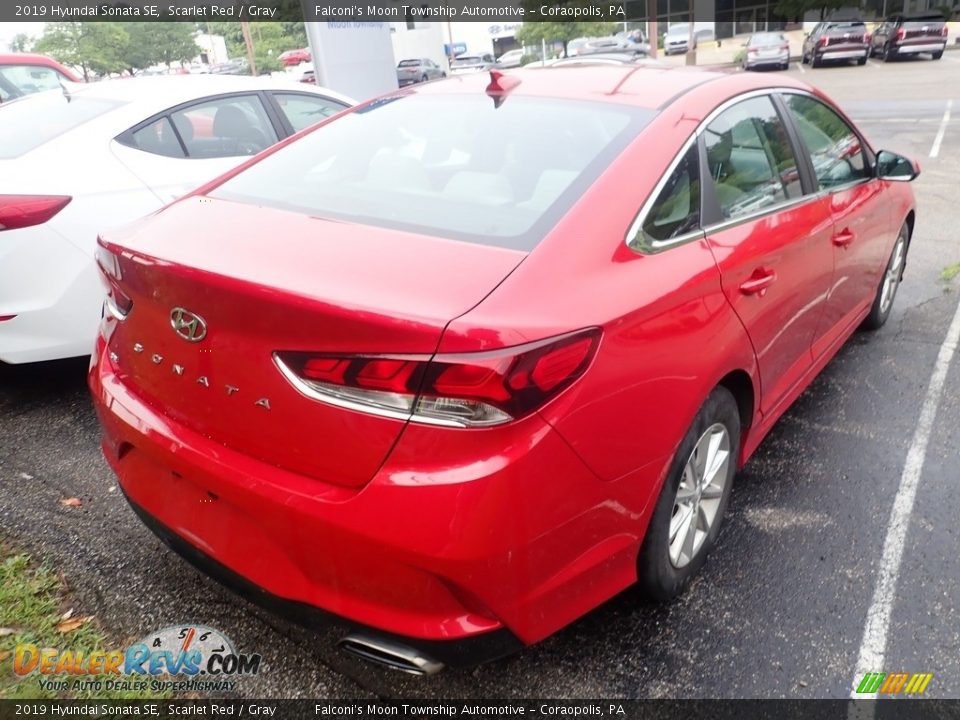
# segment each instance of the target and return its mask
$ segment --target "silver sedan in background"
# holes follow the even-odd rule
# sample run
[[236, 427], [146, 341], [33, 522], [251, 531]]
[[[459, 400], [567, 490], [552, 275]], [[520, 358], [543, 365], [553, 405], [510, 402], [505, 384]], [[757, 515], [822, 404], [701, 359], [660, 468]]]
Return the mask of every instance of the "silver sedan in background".
[[438, 64], [427, 58], [418, 58], [414, 59], [405, 59], [400, 61], [397, 67], [397, 73], [398, 83], [400, 87], [421, 82], [426, 82], [430, 80], [446, 77], [446, 73]]
[[789, 66], [789, 42], [783, 34], [772, 32], [764, 32], [752, 34], [744, 45], [745, 51], [741, 65], [744, 70], [750, 70], [762, 67], [773, 67], [786, 70]]

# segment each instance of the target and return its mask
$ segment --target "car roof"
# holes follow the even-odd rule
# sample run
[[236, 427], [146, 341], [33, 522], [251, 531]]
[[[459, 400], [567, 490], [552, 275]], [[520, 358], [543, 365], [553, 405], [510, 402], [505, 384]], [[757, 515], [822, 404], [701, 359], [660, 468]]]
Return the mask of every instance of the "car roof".
[[0, 53], [0, 65], [9, 65], [13, 64], [20, 65], [40, 66], [55, 69], [69, 78], [73, 80], [81, 81], [79, 75], [71, 69], [65, 66], [54, 59], [41, 54], [31, 53]]
[[[519, 81], [506, 94], [511, 95], [608, 102], [661, 110], [682, 96], [702, 98], [705, 105], [755, 89], [785, 87], [811, 90], [804, 83], [779, 75], [773, 80], [767, 78], [767, 74], [715, 72], [683, 67], [654, 67], [639, 65], [598, 65], [558, 67], [529, 67], [495, 72]], [[401, 92], [433, 95], [483, 93], [491, 81], [491, 75], [483, 72], [467, 75], [458, 75], [445, 80], [419, 86]]]
[[10, 64], [14, 63], [21, 64], [61, 66], [57, 61], [44, 55], [32, 53], [0, 53], [0, 64]]
[[146, 102], [164, 107], [171, 106], [209, 95], [282, 89], [325, 95], [352, 105], [356, 102], [346, 96], [324, 88], [266, 76], [258, 77], [193, 74], [187, 75], [168, 75], [113, 79], [70, 87], [70, 93], [81, 93], [87, 97], [126, 102]]

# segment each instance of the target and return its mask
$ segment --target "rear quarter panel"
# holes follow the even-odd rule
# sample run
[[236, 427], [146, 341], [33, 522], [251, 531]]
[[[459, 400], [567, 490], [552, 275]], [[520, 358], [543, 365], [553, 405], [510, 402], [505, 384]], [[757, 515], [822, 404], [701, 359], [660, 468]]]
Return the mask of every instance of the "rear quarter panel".
[[582, 198], [525, 262], [477, 308], [451, 323], [441, 342], [440, 352], [456, 352], [509, 345], [591, 326], [600, 326], [605, 334], [591, 368], [576, 384], [540, 412], [602, 480], [614, 480], [639, 472], [647, 479], [631, 502], [638, 512], [659, 487], [665, 467], [708, 393], [729, 371], [742, 369], [755, 376], [753, 351], [746, 334], [723, 296], [715, 261], [705, 241], [694, 241], [654, 255], [641, 255], [625, 246], [626, 233], [641, 206], [684, 142], [698, 125], [678, 107], [670, 107], [656, 118]]

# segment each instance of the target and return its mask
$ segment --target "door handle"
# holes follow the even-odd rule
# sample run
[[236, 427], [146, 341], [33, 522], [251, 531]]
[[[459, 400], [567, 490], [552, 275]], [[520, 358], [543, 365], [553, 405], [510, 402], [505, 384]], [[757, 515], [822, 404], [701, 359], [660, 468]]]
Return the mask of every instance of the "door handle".
[[776, 279], [776, 273], [772, 270], [764, 268], [758, 268], [753, 273], [749, 279], [743, 282], [740, 286], [741, 292], [747, 295], [757, 295], [762, 298], [769, 287]]
[[834, 245], [841, 247], [846, 247], [850, 245], [855, 238], [855, 234], [847, 228], [835, 234], [832, 239]]

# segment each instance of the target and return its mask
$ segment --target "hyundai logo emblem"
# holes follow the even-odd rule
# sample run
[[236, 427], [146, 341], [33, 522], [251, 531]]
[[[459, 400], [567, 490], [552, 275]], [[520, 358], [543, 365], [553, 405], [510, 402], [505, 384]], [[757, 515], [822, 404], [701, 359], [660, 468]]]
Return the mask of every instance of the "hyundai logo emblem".
[[199, 342], [205, 338], [207, 331], [207, 327], [206, 323], [202, 317], [181, 307], [175, 307], [170, 311], [171, 325], [175, 332], [182, 338], [190, 342]]

